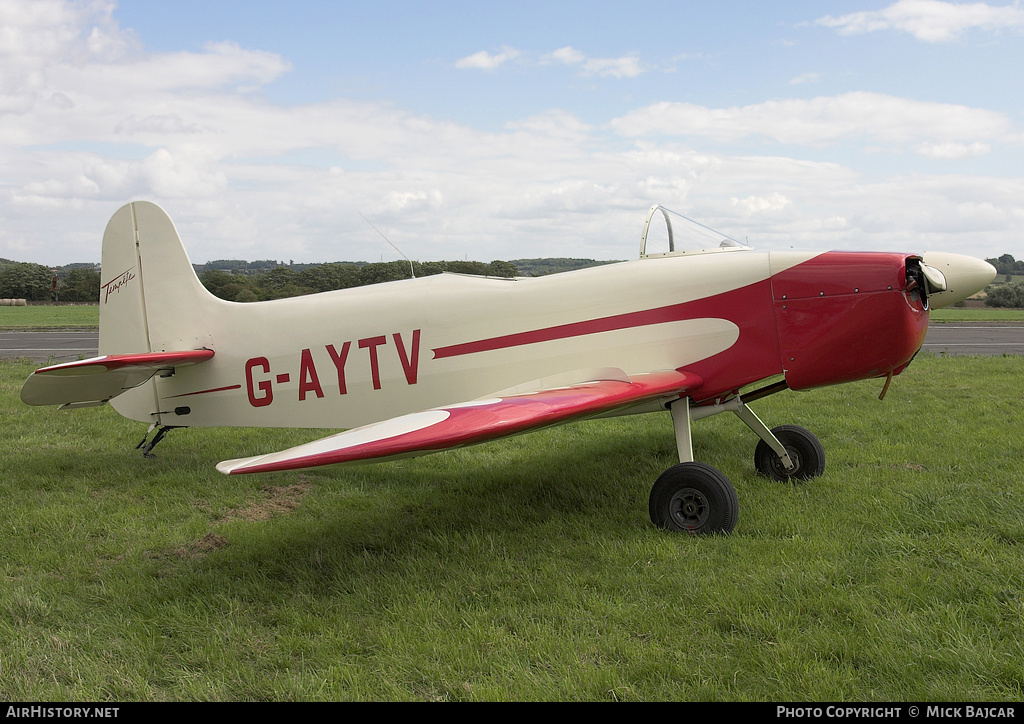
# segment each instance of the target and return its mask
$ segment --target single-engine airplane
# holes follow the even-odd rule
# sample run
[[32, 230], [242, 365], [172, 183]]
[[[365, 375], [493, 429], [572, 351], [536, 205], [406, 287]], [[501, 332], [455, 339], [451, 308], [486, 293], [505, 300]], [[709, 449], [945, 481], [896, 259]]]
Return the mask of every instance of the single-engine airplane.
[[509, 436], [579, 419], [668, 410], [673, 420], [679, 460], [654, 482], [649, 501], [650, 520], [660, 528], [697, 533], [729, 533], [738, 521], [736, 489], [719, 470], [693, 459], [690, 422], [720, 412], [733, 412], [760, 438], [753, 457], [757, 472], [778, 480], [810, 478], [824, 473], [825, 456], [817, 437], [802, 427], [786, 424], [770, 430], [747, 405], [769, 394], [873, 378], [890, 379], [904, 370], [923, 344], [931, 307], [945, 306], [980, 291], [996, 274], [989, 263], [953, 253], [924, 253], [758, 251], [658, 206], [651, 207], [642, 233], [639, 259], [536, 278], [495, 278], [446, 274], [264, 302], [234, 303], [210, 295], [197, 277], [171, 220], [160, 207], [140, 200], [121, 207], [110, 220], [103, 237], [99, 357], [40, 368], [22, 386], [24, 403], [73, 408], [111, 403], [121, 415], [150, 425], [140, 446], [146, 456], [169, 429], [192, 426], [267, 426], [341, 429], [345, 431], [286, 450], [217, 464], [224, 474], [272, 472], [421, 455]]

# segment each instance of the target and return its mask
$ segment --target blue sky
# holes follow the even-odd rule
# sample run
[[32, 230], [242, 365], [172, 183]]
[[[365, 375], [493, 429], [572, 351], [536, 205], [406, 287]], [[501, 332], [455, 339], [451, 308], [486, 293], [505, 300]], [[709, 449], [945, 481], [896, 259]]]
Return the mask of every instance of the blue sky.
[[646, 208], [658, 202], [760, 248], [939, 250], [1024, 257], [1024, 9], [1020, 2], [919, 0], [743, 2], [358, 2], [194, 0], [0, 0], [0, 257], [51, 264], [98, 260], [102, 229], [115, 208], [138, 197], [160, 203], [174, 220], [193, 262], [232, 258], [315, 262], [398, 258], [363, 216], [413, 259], [508, 259], [543, 256], [634, 258]]

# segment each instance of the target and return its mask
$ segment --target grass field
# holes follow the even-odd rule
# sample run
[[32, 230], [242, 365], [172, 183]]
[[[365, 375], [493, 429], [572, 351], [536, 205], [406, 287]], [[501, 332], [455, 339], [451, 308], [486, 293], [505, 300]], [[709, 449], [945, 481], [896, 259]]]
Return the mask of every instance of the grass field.
[[98, 305], [55, 306], [51, 305], [31, 305], [20, 307], [0, 307], [0, 329], [24, 330], [29, 329], [59, 328], [76, 329], [98, 327]]
[[930, 315], [930, 322], [958, 322], [967, 321], [1004, 322], [1017, 322], [1024, 321], [1024, 309], [984, 308], [960, 308], [950, 307], [931, 310]]
[[[61, 328], [74, 329], [98, 327], [98, 305], [58, 306], [42, 305], [21, 307], [0, 307], [0, 329], [20, 330], [29, 329]], [[1024, 310], [983, 308], [979, 309], [966, 309], [948, 308], [931, 311], [931, 320], [935, 322], [956, 321], [1024, 321]]]
[[315, 437], [319, 431], [176, 430], [146, 460], [133, 450], [145, 427], [122, 419], [108, 407], [66, 412], [23, 406], [16, 392], [32, 365], [0, 363], [0, 409], [3, 415], [0, 541], [0, 699], [12, 701], [267, 700], [510, 700], [1019, 701], [1024, 693], [1024, 386], [1024, 357], [959, 358], [927, 355], [916, 360], [879, 402], [881, 380], [773, 396], [754, 405], [766, 423], [802, 423], [819, 434], [829, 459], [826, 475], [807, 484], [780, 484], [756, 477], [752, 462], [755, 437], [730, 414], [695, 423], [696, 457], [723, 469], [738, 489], [741, 519], [732, 536], [700, 538], [663, 533], [647, 521], [647, 496], [654, 478], [675, 459], [668, 414], [584, 422], [487, 445], [401, 462], [258, 477], [224, 478], [212, 468], [218, 460], [274, 450]]

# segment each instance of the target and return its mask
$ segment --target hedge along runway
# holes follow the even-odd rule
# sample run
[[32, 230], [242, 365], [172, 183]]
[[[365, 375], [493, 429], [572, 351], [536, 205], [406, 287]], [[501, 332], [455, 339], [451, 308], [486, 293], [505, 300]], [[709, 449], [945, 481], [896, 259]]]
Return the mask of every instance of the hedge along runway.
[[[1024, 354], [1024, 323], [1002, 322], [951, 322], [930, 324], [923, 349], [928, 352], [951, 355], [981, 355]], [[98, 348], [98, 332], [94, 330], [49, 330], [45, 331], [0, 331], [0, 359], [25, 359], [42, 364], [57, 363], [95, 356]]]

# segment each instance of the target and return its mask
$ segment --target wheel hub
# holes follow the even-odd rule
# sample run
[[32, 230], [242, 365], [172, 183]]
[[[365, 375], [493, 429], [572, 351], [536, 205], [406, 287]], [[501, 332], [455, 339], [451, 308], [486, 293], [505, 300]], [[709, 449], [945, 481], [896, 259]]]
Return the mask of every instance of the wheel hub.
[[777, 456], [773, 457], [772, 463], [775, 470], [781, 477], [785, 478], [794, 477], [801, 469], [801, 458], [798, 451], [787, 445], [786, 450], [789, 455], [790, 459], [793, 464], [793, 468], [787, 469], [783, 463], [781, 458]]
[[710, 506], [708, 500], [700, 491], [690, 488], [685, 488], [678, 491], [672, 498], [670, 502], [670, 510], [672, 518], [680, 527], [691, 530], [698, 529], [706, 523], [710, 514]]

